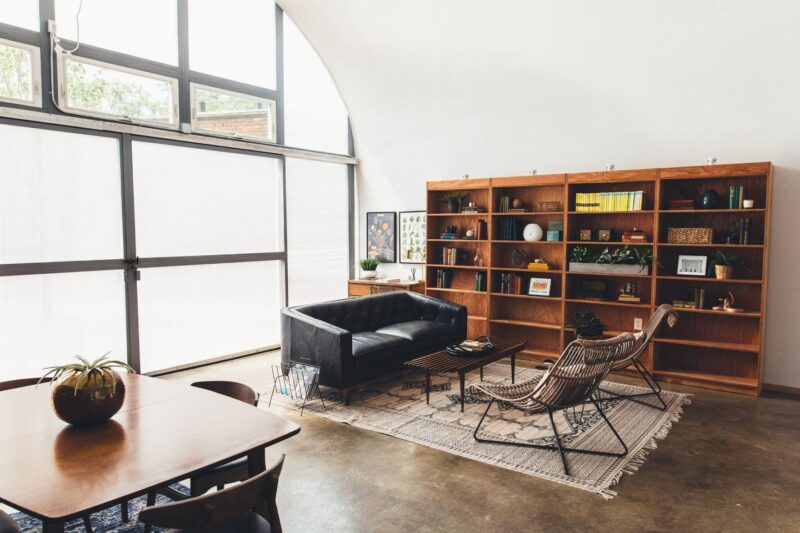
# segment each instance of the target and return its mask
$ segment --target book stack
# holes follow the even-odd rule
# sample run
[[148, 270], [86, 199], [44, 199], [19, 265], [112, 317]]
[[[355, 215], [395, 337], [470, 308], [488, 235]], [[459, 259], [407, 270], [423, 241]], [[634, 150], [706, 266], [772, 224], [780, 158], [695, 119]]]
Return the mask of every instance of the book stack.
[[498, 208], [498, 212], [505, 213], [509, 211], [510, 206], [511, 202], [511, 198], [508, 196], [502, 196], [499, 201]]
[[457, 239], [458, 235], [454, 233], [443, 233], [438, 237], [441, 239], [446, 239], [450, 240]]
[[675, 200], [668, 200], [668, 208], [672, 210], [695, 210], [694, 200], [690, 199], [677, 199]]
[[500, 278], [500, 292], [504, 294], [522, 294], [522, 276], [515, 273], [501, 273]]
[[523, 240], [523, 224], [521, 220], [510, 218], [503, 218], [499, 220], [499, 240]]
[[487, 222], [483, 219], [478, 219], [476, 226], [476, 240], [487, 240]]
[[450, 288], [452, 280], [452, 271], [448, 269], [436, 269], [435, 274], [435, 288]]
[[486, 291], [486, 272], [479, 271], [475, 273], [475, 283], [474, 290], [482, 292]]
[[744, 194], [744, 190], [743, 186], [739, 185], [740, 186], [729, 186], [729, 209], [743, 209]]
[[462, 213], [479, 213], [483, 212], [482, 208], [476, 205], [472, 205], [474, 206], [466, 206], [462, 207]]
[[444, 247], [442, 250], [442, 265], [457, 265], [461, 264], [461, 260], [463, 255], [459, 249], [454, 247]]
[[603, 212], [626, 211], [637, 211], [642, 210], [643, 198], [643, 191], [622, 191], [620, 192], [576, 193], [576, 206], [575, 210], [578, 212]]
[[694, 289], [692, 299], [673, 300], [672, 305], [674, 308], [683, 309], [703, 309], [705, 304], [705, 289]]
[[647, 243], [648, 241], [647, 234], [643, 231], [636, 229], [632, 229], [634, 230], [625, 231], [622, 236], [622, 243]]

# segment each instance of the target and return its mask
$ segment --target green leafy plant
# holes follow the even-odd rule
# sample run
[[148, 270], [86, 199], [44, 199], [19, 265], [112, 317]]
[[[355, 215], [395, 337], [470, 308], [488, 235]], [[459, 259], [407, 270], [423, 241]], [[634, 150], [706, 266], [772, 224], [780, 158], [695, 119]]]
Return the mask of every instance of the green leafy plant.
[[359, 261], [359, 265], [362, 271], [376, 271], [380, 263], [377, 259], [371, 258], [364, 258]]
[[605, 327], [598, 316], [587, 308], [585, 308], [581, 311], [576, 312], [572, 315], [573, 323], [569, 326], [575, 328], [576, 335], [583, 337], [597, 337], [602, 335]]
[[453, 204], [457, 204], [461, 203], [466, 196], [466, 193], [450, 192], [446, 192], [443, 197], [443, 201], [449, 203]]
[[591, 262], [590, 257], [590, 253], [588, 248], [583, 246], [575, 246], [572, 250], [570, 260], [571, 262], [582, 263], [586, 263]]
[[121, 361], [107, 358], [110, 352], [91, 362], [82, 356], [78, 355], [75, 356], [79, 362], [70, 364], [48, 367], [45, 368], [46, 372], [39, 383], [46, 378], [52, 378], [51, 385], [62, 377], [67, 375], [79, 378], [75, 382], [74, 391], [76, 396], [81, 385], [88, 382], [92, 376], [99, 376], [104, 383], [107, 378], [111, 380], [112, 388], [112, 394], [116, 387], [117, 378], [112, 369], [118, 368], [125, 370], [130, 373], [135, 373], [134, 369], [127, 364]]
[[735, 267], [739, 267], [749, 272], [752, 272], [748, 265], [734, 254], [730, 253], [727, 254], [717, 248], [715, 256], [710, 262], [714, 265]]

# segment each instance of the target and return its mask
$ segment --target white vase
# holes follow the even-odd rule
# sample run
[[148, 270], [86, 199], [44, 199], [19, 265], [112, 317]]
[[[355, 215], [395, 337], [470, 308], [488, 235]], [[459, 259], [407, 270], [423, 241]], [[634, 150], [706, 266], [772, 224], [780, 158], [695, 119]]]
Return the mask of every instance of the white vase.
[[541, 241], [544, 234], [543, 229], [539, 225], [535, 223], [530, 224], [526, 225], [523, 231], [523, 239], [526, 241]]
[[377, 272], [376, 270], [366, 271], [362, 270], [362, 273], [361, 278], [364, 279], [369, 280], [377, 278]]

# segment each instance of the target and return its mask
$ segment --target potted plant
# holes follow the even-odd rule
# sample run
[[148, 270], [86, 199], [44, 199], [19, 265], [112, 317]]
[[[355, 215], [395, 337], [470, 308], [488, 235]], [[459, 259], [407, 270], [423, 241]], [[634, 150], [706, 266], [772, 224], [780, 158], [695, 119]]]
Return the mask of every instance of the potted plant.
[[120, 376], [114, 369], [118, 368], [133, 373], [133, 369], [124, 362], [108, 359], [108, 353], [92, 362], [81, 356], [75, 356], [79, 362], [45, 368], [46, 372], [43, 378], [52, 377], [51, 385], [52, 389], [51, 394], [52, 405], [56, 415], [65, 422], [78, 426], [94, 425], [105, 422], [118, 412], [123, 404], [125, 396], [125, 386]]
[[362, 271], [361, 278], [364, 279], [375, 279], [377, 276], [377, 270], [379, 263], [378, 259], [370, 258], [364, 258], [359, 261], [359, 265]]
[[658, 264], [656, 257], [652, 253], [651, 247], [625, 246], [612, 251], [605, 247], [598, 255], [591, 255], [586, 247], [576, 246], [572, 251], [569, 264], [569, 270], [573, 272], [604, 273], [639, 275], [646, 275], [650, 273], [650, 265], [654, 262]]
[[745, 262], [732, 253], [727, 254], [717, 248], [715, 256], [711, 261], [715, 268], [715, 275], [716, 279], [732, 279], [736, 267], [740, 267], [751, 273], [752, 271]]
[[594, 340], [603, 338], [603, 332], [605, 328], [598, 316], [587, 308], [573, 314], [573, 322], [570, 327], [574, 327], [577, 339], [590, 340]]
[[448, 212], [452, 213], [456, 213], [460, 212], [461, 208], [461, 204], [466, 194], [462, 193], [454, 192], [449, 192], [444, 195], [443, 199], [448, 205]]

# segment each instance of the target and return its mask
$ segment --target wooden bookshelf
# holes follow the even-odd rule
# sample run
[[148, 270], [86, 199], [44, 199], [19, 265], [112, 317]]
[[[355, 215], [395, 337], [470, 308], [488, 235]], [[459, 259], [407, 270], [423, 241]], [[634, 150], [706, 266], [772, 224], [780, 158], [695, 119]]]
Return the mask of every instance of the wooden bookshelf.
[[[642, 361], [658, 378], [678, 383], [754, 395], [761, 394], [771, 198], [771, 163], [737, 164], [427, 182], [428, 233], [426, 275], [428, 294], [467, 306], [469, 311], [468, 334], [472, 337], [482, 335], [510, 335], [527, 340], [528, 346], [521, 356], [535, 359], [556, 358], [575, 335], [570, 325], [572, 313], [587, 308], [596, 313], [607, 326], [606, 335], [633, 330], [634, 318], [646, 322], [658, 305], [680, 299], [693, 289], [706, 288], [705, 309], [678, 309], [681, 316], [675, 328], [661, 328]], [[661, 264], [652, 266], [649, 272], [635, 275], [569, 272], [569, 257], [574, 246], [585, 246], [593, 251], [626, 246], [650, 246]], [[677, 276], [678, 255], [707, 255], [710, 260], [718, 249], [745, 260], [752, 271], [737, 271], [734, 279], [718, 280], [711, 275], [706, 277]], [[641, 211], [577, 211], [577, 193], [643, 191]], [[521, 225], [536, 222], [546, 231], [550, 221], [558, 220], [564, 225], [561, 241], [501, 240], [501, 221], [507, 218], [519, 219]], [[584, 279], [603, 280], [612, 295], [627, 282], [636, 283], [641, 302], [588, 299], [580, 289]], [[669, 227], [713, 227], [713, 244], [678, 244], [666, 242]], [[670, 200], [687, 197], [698, 199], [709, 188], [717, 189], [720, 199], [719, 209], [669, 209]], [[459, 191], [481, 208], [481, 213], [448, 213], [442, 194]], [[486, 234], [479, 240], [439, 238], [448, 226], [457, 226], [460, 234], [480, 220], [486, 223]], [[748, 244], [726, 243], [723, 235], [744, 216], [751, 220]], [[756, 205], [750, 209], [729, 209], [728, 187], [741, 185]], [[541, 257], [550, 264], [549, 271], [533, 271], [513, 264], [512, 255], [522, 249], [531, 259]], [[551, 279], [551, 296], [528, 296], [525, 289], [531, 276]], [[613, 242], [581, 241], [580, 229], [603, 229], [616, 230]], [[745, 313], [727, 313], [710, 309], [730, 290]], [[503, 293], [500, 284], [504, 273], [523, 276], [523, 294]], [[635, 227], [647, 233], [649, 243], [621, 243], [621, 232]], [[463, 249], [461, 265], [441, 265], [443, 246]], [[501, 197], [519, 198], [527, 212], [500, 212]], [[451, 286], [435, 288], [436, 270], [451, 269]], [[535, 211], [540, 202], [560, 202], [561, 210]], [[481, 271], [485, 277], [485, 290], [475, 290], [475, 275]], [[477, 251], [482, 258], [482, 264], [473, 263]]]

